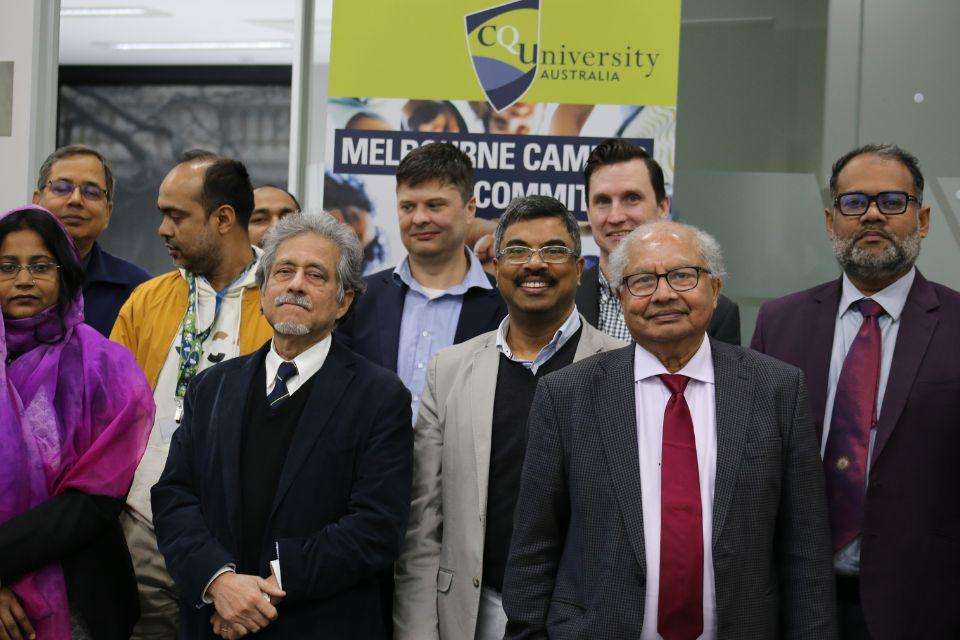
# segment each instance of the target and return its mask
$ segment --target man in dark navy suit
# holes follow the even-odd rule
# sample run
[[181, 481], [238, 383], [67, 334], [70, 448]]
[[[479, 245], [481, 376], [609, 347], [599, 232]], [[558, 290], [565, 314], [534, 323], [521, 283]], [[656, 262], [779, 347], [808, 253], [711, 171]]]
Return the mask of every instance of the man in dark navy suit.
[[360, 357], [332, 338], [331, 332], [362, 290], [362, 250], [354, 232], [328, 215], [306, 214], [284, 218], [267, 234], [257, 275], [263, 312], [275, 336], [257, 352], [219, 364], [197, 376], [188, 389], [183, 420], [174, 435], [165, 471], [151, 493], [158, 543], [181, 594], [180, 637], [191, 640], [219, 636], [229, 639], [259, 631], [262, 637], [278, 639], [324, 638], [365, 640], [389, 637], [381, 605], [381, 580], [399, 554], [410, 505], [412, 458], [410, 395], [395, 374]]
[[507, 310], [491, 278], [485, 274], [479, 261], [464, 244], [477, 208], [473, 192], [473, 168], [467, 155], [449, 143], [431, 143], [409, 153], [399, 164], [396, 175], [398, 216], [402, 241], [409, 254], [395, 267], [366, 277], [367, 293], [357, 304], [350, 318], [337, 329], [337, 334], [350, 348], [374, 362], [397, 372], [412, 395], [412, 414], [416, 416], [429, 360], [439, 350], [497, 328]]
[[81, 256], [86, 278], [83, 289], [85, 322], [105, 336], [109, 336], [121, 308], [133, 290], [140, 284], [150, 279], [150, 275], [139, 266], [110, 254], [102, 249], [97, 241], [108, 225], [112, 212], [116, 188], [115, 179], [109, 163], [97, 150], [81, 145], [69, 145], [58, 149], [46, 158], [40, 169], [33, 202], [49, 210], [65, 225]]

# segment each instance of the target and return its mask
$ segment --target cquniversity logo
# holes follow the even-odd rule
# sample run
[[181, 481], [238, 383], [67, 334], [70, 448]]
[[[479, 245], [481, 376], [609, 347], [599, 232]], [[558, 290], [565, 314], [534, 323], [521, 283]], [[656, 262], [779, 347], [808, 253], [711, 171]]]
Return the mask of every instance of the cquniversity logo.
[[520, 99], [535, 79], [537, 71], [539, 32], [539, 0], [516, 0], [504, 4], [467, 15], [465, 19], [468, 47], [478, 79], [488, 101], [497, 111], [501, 111]]

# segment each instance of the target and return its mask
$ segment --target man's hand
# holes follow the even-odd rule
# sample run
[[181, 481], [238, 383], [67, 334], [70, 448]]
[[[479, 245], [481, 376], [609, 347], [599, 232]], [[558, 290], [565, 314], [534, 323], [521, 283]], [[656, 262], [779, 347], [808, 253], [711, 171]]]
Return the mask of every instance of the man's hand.
[[268, 581], [257, 576], [239, 574], [232, 572], [226, 572], [217, 577], [209, 587], [208, 593], [213, 600], [216, 610], [224, 621], [233, 625], [241, 625], [247, 632], [255, 632], [267, 627], [271, 621], [277, 618], [277, 611], [271, 601], [272, 597], [282, 598], [286, 594], [277, 587], [275, 581]]
[[214, 613], [210, 620], [214, 633], [225, 640], [235, 640], [248, 634], [248, 631], [241, 625], [236, 625], [225, 621], [219, 613]]
[[32, 626], [15, 593], [7, 587], [1, 587], [0, 592], [0, 640], [34, 640], [36, 635]]
[[479, 238], [473, 248], [474, 253], [482, 265], [485, 271], [494, 276], [496, 272], [493, 260], [496, 256], [494, 244], [494, 235], [490, 233]]
[[276, 576], [272, 575], [264, 580], [275, 590], [273, 591], [265, 591], [270, 597], [271, 604], [275, 605], [282, 601], [284, 597], [283, 595], [279, 596], [271, 595], [275, 591], [285, 595], [285, 593], [281, 590], [277, 581]]

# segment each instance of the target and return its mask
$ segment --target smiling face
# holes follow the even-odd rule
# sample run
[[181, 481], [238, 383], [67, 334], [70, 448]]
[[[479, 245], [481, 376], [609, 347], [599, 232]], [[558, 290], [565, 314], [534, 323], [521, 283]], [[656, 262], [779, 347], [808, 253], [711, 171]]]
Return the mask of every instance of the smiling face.
[[[15, 319], [31, 317], [56, 304], [60, 287], [57, 267], [46, 269], [46, 273], [33, 275], [25, 268], [20, 269], [13, 278], [9, 278], [0, 272], [0, 309], [5, 317]], [[38, 233], [31, 229], [22, 229], [9, 232], [0, 244], [0, 264], [25, 265], [37, 264], [56, 265], [55, 257], [49, 250]]]
[[[512, 264], [503, 257], [495, 259], [496, 274], [498, 287], [508, 307], [511, 318], [515, 320], [531, 315], [546, 316], [562, 320], [572, 309], [584, 262], [582, 258], [570, 256], [562, 263], [545, 263], [538, 254], [532, 254], [530, 262], [518, 265]], [[562, 220], [554, 216], [520, 221], [505, 228], [500, 250], [515, 246], [537, 249], [547, 246], [563, 246], [572, 250], [576, 247]]]
[[[682, 353], [695, 351], [705, 334], [716, 305], [721, 286], [721, 281], [702, 272], [696, 287], [687, 291], [677, 292], [670, 287], [665, 278], [660, 278], [653, 294], [643, 297], [633, 296], [625, 286], [621, 287], [619, 296], [627, 326], [635, 340], [651, 352], [662, 352], [665, 348]], [[673, 229], [655, 229], [633, 240], [630, 245], [624, 277], [641, 272], [663, 274], [673, 269], [693, 266], [707, 268], [692, 232]]]
[[639, 225], [666, 217], [669, 210], [669, 199], [658, 203], [647, 166], [641, 158], [602, 166], [591, 175], [589, 187], [588, 220], [594, 237], [601, 252], [603, 262], [626, 235]]
[[[96, 240], [103, 232], [108, 225], [112, 211], [112, 204], [107, 200], [106, 191], [107, 185], [103, 165], [97, 157], [87, 154], [78, 154], [58, 160], [52, 165], [47, 183], [43, 189], [34, 192], [33, 203], [42, 206], [52, 213], [64, 224], [81, 254], [86, 255]], [[66, 181], [77, 187], [68, 195], [57, 195], [51, 187], [51, 183]], [[82, 188], [86, 185], [93, 185], [100, 189], [102, 196], [98, 198], [85, 197], [82, 193]]]
[[[911, 200], [904, 213], [897, 215], [884, 215], [873, 201], [862, 216], [843, 216], [836, 207], [824, 210], [827, 232], [833, 242], [835, 254], [843, 269], [858, 286], [866, 284], [875, 291], [887, 286], [910, 269], [919, 254], [920, 240], [928, 234], [930, 209]], [[882, 191], [902, 191], [918, 198], [910, 171], [898, 160], [871, 154], [863, 154], [852, 159], [837, 176], [837, 194], [858, 192], [873, 196]]]
[[336, 272], [337, 264], [340, 259], [340, 250], [332, 240], [313, 233], [305, 233], [284, 240], [277, 248], [274, 263], [261, 292], [261, 304], [264, 315], [277, 334], [291, 336], [310, 336], [316, 343], [332, 331], [336, 323], [349, 309], [354, 295], [353, 291], [346, 291], [342, 301], [337, 301], [339, 286]]
[[441, 260], [448, 259], [463, 248], [469, 225], [475, 214], [476, 204], [473, 197], [464, 203], [462, 195], [455, 186], [437, 181], [429, 181], [415, 186], [400, 184], [397, 188], [398, 214], [401, 239], [411, 257], [427, 260]]

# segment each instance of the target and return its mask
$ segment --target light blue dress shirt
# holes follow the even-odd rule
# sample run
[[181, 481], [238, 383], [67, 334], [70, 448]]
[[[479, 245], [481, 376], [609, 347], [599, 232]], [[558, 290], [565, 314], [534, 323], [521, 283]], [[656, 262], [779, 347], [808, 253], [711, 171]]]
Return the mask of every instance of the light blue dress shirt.
[[582, 322], [579, 312], [574, 308], [564, 323], [555, 333], [550, 342], [542, 348], [533, 360], [524, 360], [515, 356], [509, 346], [506, 339], [509, 326], [509, 315], [502, 320], [498, 328], [496, 336], [496, 347], [499, 352], [511, 360], [524, 366], [535, 375], [540, 367], [550, 360], [570, 339], [581, 328]]
[[424, 386], [428, 362], [436, 352], [453, 344], [465, 293], [472, 288], [493, 289], [491, 284], [479, 261], [471, 251], [465, 251], [470, 264], [466, 276], [462, 282], [442, 292], [429, 291], [413, 278], [407, 257], [394, 269], [393, 276], [397, 283], [407, 285], [401, 322], [397, 364], [397, 373], [412, 395], [411, 405], [415, 421], [418, 412], [419, 400]]
[[[883, 307], [885, 314], [878, 318], [878, 325], [881, 332], [881, 363], [876, 402], [876, 415], [879, 416], [891, 368], [894, 350], [900, 325], [900, 318], [915, 277], [916, 271], [915, 267], [889, 286], [871, 296], [864, 296], [849, 279], [845, 273], [842, 277], [842, 291], [835, 328], [828, 379], [828, 389], [821, 446], [821, 458], [825, 452], [831, 422], [836, 391], [845, 358], [859, 331], [863, 318], [858, 309], [851, 307], [855, 302], [867, 297]], [[859, 536], [834, 555], [834, 567], [837, 573], [845, 575], [859, 575], [861, 540]], [[868, 460], [872, 458], [876, 437], [876, 429], [872, 428], [869, 437]], [[868, 473], [865, 485], [870, 481]]]

